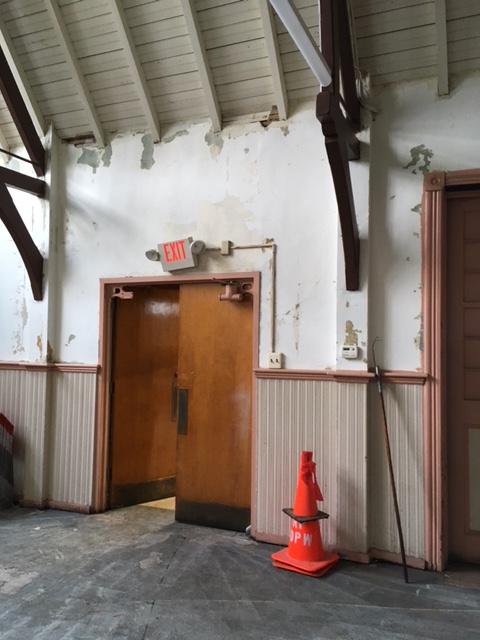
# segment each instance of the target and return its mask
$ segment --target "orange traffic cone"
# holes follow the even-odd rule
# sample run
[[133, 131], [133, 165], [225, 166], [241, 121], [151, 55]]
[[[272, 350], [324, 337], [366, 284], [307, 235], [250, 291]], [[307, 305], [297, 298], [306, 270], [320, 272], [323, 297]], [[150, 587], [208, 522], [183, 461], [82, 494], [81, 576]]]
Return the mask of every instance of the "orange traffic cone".
[[315, 475], [315, 464], [312, 460], [312, 452], [304, 451], [302, 453], [295, 500], [293, 509], [286, 508], [282, 510], [292, 518], [289, 543], [288, 547], [272, 554], [273, 566], [303, 574], [318, 577], [322, 575], [340, 559], [336, 553], [324, 553], [318, 520], [328, 518], [328, 514], [317, 509], [317, 500], [323, 500]]

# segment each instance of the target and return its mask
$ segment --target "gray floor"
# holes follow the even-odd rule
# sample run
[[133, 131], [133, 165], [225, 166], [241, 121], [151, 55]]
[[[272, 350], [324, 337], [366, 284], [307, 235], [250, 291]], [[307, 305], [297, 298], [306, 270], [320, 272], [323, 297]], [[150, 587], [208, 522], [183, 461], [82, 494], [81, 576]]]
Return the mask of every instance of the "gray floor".
[[241, 534], [174, 523], [172, 510], [138, 506], [104, 514], [87, 516], [59, 511], [39, 511], [16, 508], [0, 511], [0, 640], [54, 640], [58, 639], [97, 640], [110, 638], [130, 640], [183, 639], [205, 640], [228, 639], [327, 639], [398, 640], [423, 638], [433, 640], [480, 639], [480, 590], [460, 588], [445, 583], [462, 572], [446, 575], [410, 570], [411, 584], [404, 584], [401, 567], [378, 563], [366, 566], [342, 561], [324, 577], [315, 579], [271, 567], [270, 555], [277, 547], [257, 543]]

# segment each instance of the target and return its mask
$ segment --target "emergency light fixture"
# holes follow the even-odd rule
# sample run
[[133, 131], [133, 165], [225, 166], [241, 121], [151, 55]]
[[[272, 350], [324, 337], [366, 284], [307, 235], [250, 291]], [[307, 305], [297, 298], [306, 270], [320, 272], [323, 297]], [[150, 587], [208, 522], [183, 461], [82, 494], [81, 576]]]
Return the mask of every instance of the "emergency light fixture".
[[328, 86], [332, 83], [331, 71], [310, 33], [292, 0], [270, 0], [271, 5], [274, 7], [275, 11], [281, 20], [319, 82], [320, 86]]

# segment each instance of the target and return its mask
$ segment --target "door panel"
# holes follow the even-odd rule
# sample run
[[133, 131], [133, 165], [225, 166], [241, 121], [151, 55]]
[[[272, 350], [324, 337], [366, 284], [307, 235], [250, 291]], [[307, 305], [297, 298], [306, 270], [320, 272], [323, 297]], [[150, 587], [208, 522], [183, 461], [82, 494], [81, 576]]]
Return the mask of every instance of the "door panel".
[[448, 505], [449, 523], [449, 554], [451, 558], [469, 562], [480, 562], [480, 492], [478, 488], [480, 461], [480, 235], [480, 197], [450, 199], [447, 222], [447, 400], [448, 479], [449, 499]]
[[110, 507], [130, 505], [175, 495], [176, 455], [176, 423], [172, 403], [172, 392], [175, 393], [178, 356], [178, 287], [134, 287], [132, 299], [116, 299], [114, 325], [112, 375], [110, 466], [111, 470], [110, 493]]
[[187, 423], [183, 434], [178, 434], [176, 518], [181, 521], [243, 531], [250, 521], [251, 468], [252, 320], [253, 301], [248, 294], [242, 302], [219, 301], [219, 294], [223, 291], [218, 284], [184, 284], [180, 289], [179, 374], [179, 387], [188, 390]]

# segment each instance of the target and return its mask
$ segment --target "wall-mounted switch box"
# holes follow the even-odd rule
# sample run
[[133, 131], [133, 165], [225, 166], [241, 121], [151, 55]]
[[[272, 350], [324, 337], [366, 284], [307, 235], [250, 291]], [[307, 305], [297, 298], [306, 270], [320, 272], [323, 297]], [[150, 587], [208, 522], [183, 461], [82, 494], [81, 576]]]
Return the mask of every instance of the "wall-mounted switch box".
[[221, 241], [221, 245], [220, 250], [221, 255], [230, 255], [232, 246], [232, 242], [228, 240], [223, 240], [225, 241]]
[[283, 368], [283, 354], [279, 352], [273, 352], [268, 354], [268, 362], [267, 364], [268, 368]]
[[342, 347], [342, 357], [346, 359], [356, 359], [358, 356], [358, 346], [354, 344], [344, 344]]

